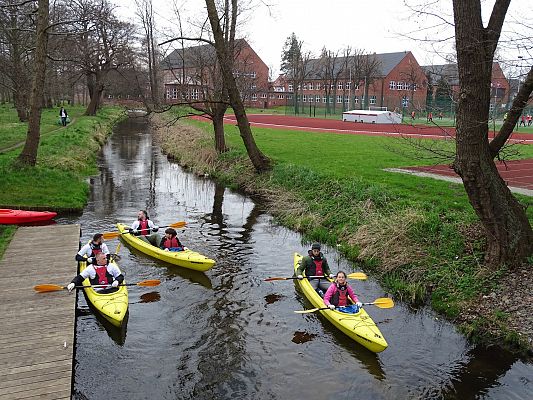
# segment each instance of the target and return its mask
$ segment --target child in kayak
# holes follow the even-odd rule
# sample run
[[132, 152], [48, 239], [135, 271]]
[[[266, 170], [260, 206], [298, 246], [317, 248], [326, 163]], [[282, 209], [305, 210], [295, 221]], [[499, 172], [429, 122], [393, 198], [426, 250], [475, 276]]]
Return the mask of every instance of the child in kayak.
[[67, 287], [70, 293], [76, 286], [81, 286], [83, 282], [87, 277], [92, 285], [110, 285], [112, 288], [102, 288], [94, 289], [100, 292], [109, 293], [112, 291], [116, 291], [119, 284], [124, 281], [124, 276], [116, 264], [110, 264], [105, 254], [103, 253], [98, 253], [95, 257], [96, 265], [88, 265], [80, 274], [75, 277]]
[[161, 240], [160, 244], [160, 248], [166, 251], [183, 251], [184, 247], [181, 243], [177, 237], [177, 233], [175, 229], [171, 228], [167, 228], [165, 231], [165, 236]]
[[[324, 297], [324, 301], [325, 305], [332, 309], [339, 307], [338, 311], [349, 313], [357, 313], [362, 304], [347, 282], [347, 278], [344, 271], [339, 271], [336, 276], [335, 282], [332, 283], [328, 289]], [[354, 304], [349, 304], [349, 299], [351, 299]]]

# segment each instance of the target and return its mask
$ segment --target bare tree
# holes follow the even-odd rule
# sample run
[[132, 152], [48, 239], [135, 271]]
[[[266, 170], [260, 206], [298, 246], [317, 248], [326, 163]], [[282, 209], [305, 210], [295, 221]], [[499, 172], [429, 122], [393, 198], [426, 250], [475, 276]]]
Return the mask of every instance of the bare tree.
[[144, 37], [142, 41], [146, 51], [147, 64], [150, 88], [150, 96], [151, 102], [156, 109], [160, 107], [161, 100], [160, 89], [159, 68], [160, 60], [158, 48], [156, 44], [155, 33], [154, 34], [155, 27], [154, 14], [152, 0], [135, 0], [137, 8], [137, 15], [141, 22], [144, 32]]
[[19, 120], [24, 121], [28, 121], [28, 112], [31, 82], [31, 70], [33, 67], [33, 56], [31, 51], [34, 46], [34, 37], [29, 33], [35, 28], [32, 19], [34, 8], [33, 2], [26, 3], [22, 3], [16, 0], [3, 0], [0, 4], [0, 42], [3, 46], [3, 52], [4, 56], [0, 61], [3, 78], [2, 86], [12, 92], [12, 96]]
[[520, 89], [506, 121], [493, 141], [489, 144], [488, 131], [491, 74], [494, 55], [499, 41], [510, 0], [495, 0], [487, 27], [484, 28], [481, 13], [481, 2], [477, 0], [453, 0], [453, 6], [455, 26], [455, 37], [460, 89], [457, 113], [457, 128], [456, 155], [453, 168], [461, 177], [470, 202], [485, 228], [488, 244], [485, 260], [492, 265], [517, 265], [533, 253], [533, 231], [527, 217], [524, 206], [512, 195], [505, 182], [498, 173], [494, 159], [508, 138], [533, 90], [533, 68], [531, 68], [526, 80]]
[[221, 21], [214, 0], [206, 0], [208, 16], [212, 31], [217, 57], [228, 93], [229, 99], [237, 120], [238, 127], [249, 157], [254, 167], [257, 172], [263, 172], [271, 169], [270, 160], [259, 149], [255, 142], [236, 80], [233, 74], [234, 60], [234, 53], [235, 35], [238, 11], [238, 4], [237, 0], [226, 0], [224, 12], [230, 17], [224, 29], [221, 25]]
[[23, 149], [18, 158], [19, 162], [24, 165], [35, 166], [37, 159], [37, 155], [40, 139], [40, 129], [41, 113], [43, 104], [44, 84], [46, 70], [47, 50], [48, 35], [47, 30], [49, 26], [49, 4], [48, 0], [38, 0], [37, 22], [36, 26], [35, 55], [34, 70], [30, 103], [29, 123], [26, 141]]

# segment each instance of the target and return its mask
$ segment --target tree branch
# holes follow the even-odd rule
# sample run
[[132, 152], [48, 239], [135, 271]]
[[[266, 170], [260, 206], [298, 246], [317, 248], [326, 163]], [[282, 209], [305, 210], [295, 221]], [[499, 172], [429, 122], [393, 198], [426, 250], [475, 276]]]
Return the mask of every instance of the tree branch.
[[161, 43], [158, 44], [158, 46], [161, 46], [177, 40], [185, 40], [192, 41], [203, 42], [211, 45], [214, 46], [214, 42], [211, 41], [204, 38], [197, 38], [179, 37], [175, 37], [177, 38], [170, 39]]
[[489, 144], [492, 158], [496, 157], [503, 146], [509, 138], [512, 133], [514, 128], [517, 123], [519, 118], [533, 91], [533, 67], [531, 67], [526, 79], [513, 102], [511, 108], [508, 113], [506, 120], [497, 135]]

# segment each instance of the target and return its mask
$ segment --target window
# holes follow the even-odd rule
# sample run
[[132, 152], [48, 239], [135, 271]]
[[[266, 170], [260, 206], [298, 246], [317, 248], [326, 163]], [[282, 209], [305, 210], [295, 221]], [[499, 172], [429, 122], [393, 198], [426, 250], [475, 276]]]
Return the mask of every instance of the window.
[[315, 102], [320, 103], [321, 97], [322, 96], [316, 95], [315, 98]]
[[344, 97], [344, 103], [347, 104], [349, 103], [349, 97], [345, 96], [347, 97]]
[[274, 99], [275, 98], [274, 94], [270, 94], [269, 98], [270, 96], [270, 99]]
[[267, 98], [267, 94], [266, 93], [262, 93], [261, 96], [262, 99], [266, 99]]
[[404, 83], [402, 82], [398, 82], [397, 85], [397, 90], [404, 90]]
[[195, 88], [194, 87], [191, 91], [191, 99], [194, 100], [198, 100], [199, 96], [199, 89]]
[[396, 82], [394, 81], [390, 81], [389, 84], [389, 89], [392, 90], [396, 90]]
[[251, 99], [252, 101], [256, 101], [257, 99], [257, 94], [254, 93], [251, 95]]
[[351, 82], [346, 82], [345, 86], [346, 90], [350, 90], [351, 86]]
[[343, 96], [339, 95], [337, 97], [337, 103], [341, 104], [343, 99]]
[[178, 97], [178, 91], [176, 87], [174, 87], [170, 90], [172, 90], [172, 99], [177, 99]]
[[417, 84], [415, 83], [411, 84], [413, 85], [413, 91], [416, 91], [417, 89]]
[[256, 72], [255, 71], [251, 73], [251, 77], [254, 78], [256, 78]]
[[254, 90], [252, 89], [256, 89], [256, 84], [254, 83], [251, 84], [251, 89]]
[[407, 96], [403, 96], [402, 99], [402, 107], [408, 107], [409, 103], [409, 97]]
[[287, 99], [292, 100], [293, 96], [294, 95], [291, 94], [287, 95]]
[[327, 102], [327, 97], [325, 96], [322, 97], [322, 101], [325, 105]]
[[377, 96], [373, 95], [369, 97], [369, 101], [371, 105], [375, 105], [376, 103], [376, 97]]
[[358, 96], [355, 96], [354, 99], [354, 104], [358, 104], [359, 103], [359, 99]]
[[338, 82], [337, 87], [338, 90], [342, 90], [343, 88], [343, 84], [342, 82]]
[[288, 90], [289, 92], [293, 92], [293, 84], [289, 84], [288, 86]]
[[356, 84], [354, 88], [354, 90], [357, 90], [355, 91], [359, 90], [359, 84]]
[[278, 94], [278, 99], [284, 99], [284, 95], [282, 94]]
[[315, 82], [315, 90], [320, 90], [320, 88], [321, 84], [317, 82], [316, 84]]
[[334, 84], [330, 84], [330, 90], [334, 90]]
[[303, 86], [303, 90], [307, 90], [307, 83], [304, 83]]
[[307, 95], [303, 95], [303, 101], [304, 103], [307, 102]]
[[329, 96], [329, 103], [332, 104], [334, 103], [334, 97], [333, 96]]

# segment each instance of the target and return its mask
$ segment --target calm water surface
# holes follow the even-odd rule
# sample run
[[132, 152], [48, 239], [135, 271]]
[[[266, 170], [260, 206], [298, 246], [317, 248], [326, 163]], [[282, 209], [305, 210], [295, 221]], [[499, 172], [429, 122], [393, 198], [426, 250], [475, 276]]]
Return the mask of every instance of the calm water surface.
[[[139, 209], [146, 209], [159, 226], [183, 220], [188, 222], [187, 228], [178, 232], [183, 244], [216, 260], [216, 266], [206, 273], [194, 272], [153, 260], [124, 245], [118, 250], [123, 259], [119, 263], [129, 282], [160, 278], [161, 286], [147, 288], [129, 287], [129, 317], [123, 329], [116, 329], [91, 312], [83, 295], [78, 295], [75, 362], [75, 398], [84, 399], [412, 399], [533, 399], [533, 364], [521, 361], [501, 350], [471, 346], [449, 323], [442, 321], [428, 309], [413, 311], [400, 304], [388, 311], [369, 306], [367, 310], [390, 344], [385, 352], [375, 355], [343, 335], [317, 314], [298, 315], [292, 312], [311, 306], [296, 289], [292, 281], [263, 282], [269, 276], [291, 276], [293, 252], [305, 253], [309, 246], [297, 233], [275, 225], [261, 205], [249, 198], [186, 172], [176, 164], [169, 163], [152, 140], [146, 124], [141, 121], [127, 121], [118, 127], [103, 151], [100, 161], [100, 176], [93, 178], [89, 203], [80, 218], [64, 218], [62, 222], [81, 223], [83, 231], [82, 240], [87, 241], [95, 232], [115, 230], [115, 222], [132, 223]], [[351, 282], [363, 301], [370, 301], [386, 293], [371, 280]], [[333, 269], [358, 270], [331, 248], [324, 248]], [[117, 240], [107, 242], [113, 252], [118, 244]]]

